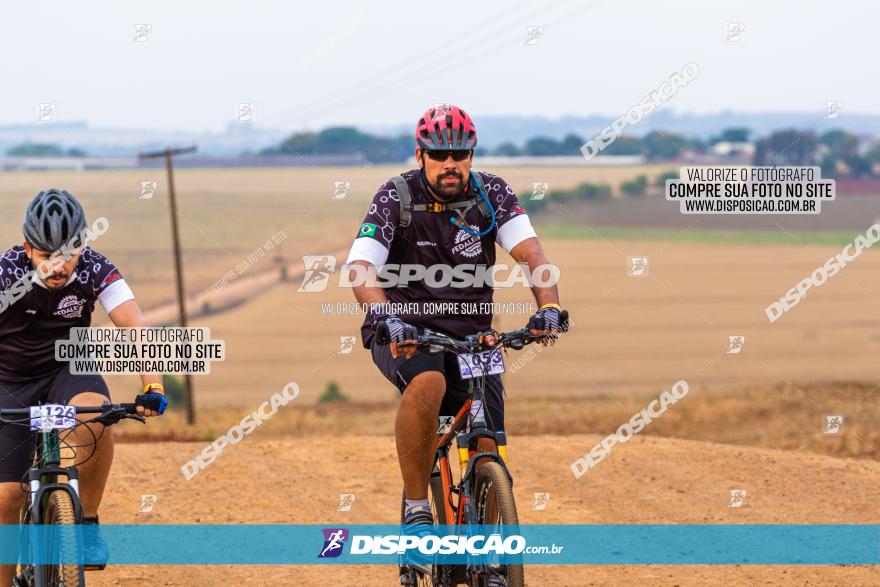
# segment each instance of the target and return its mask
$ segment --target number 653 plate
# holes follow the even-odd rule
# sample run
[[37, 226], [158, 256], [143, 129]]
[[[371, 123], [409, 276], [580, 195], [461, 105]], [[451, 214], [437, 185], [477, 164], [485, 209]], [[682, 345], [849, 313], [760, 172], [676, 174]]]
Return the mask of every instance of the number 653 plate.
[[39, 406], [32, 406], [30, 409], [30, 429], [36, 431], [36, 430], [69, 429], [74, 427], [77, 423], [75, 416], [76, 412], [74, 406], [49, 404]]
[[488, 366], [488, 375], [500, 374], [505, 372], [502, 354], [496, 351], [489, 350], [478, 353], [465, 353], [457, 356], [462, 380], [482, 376], [484, 366], [491, 353], [491, 361]]

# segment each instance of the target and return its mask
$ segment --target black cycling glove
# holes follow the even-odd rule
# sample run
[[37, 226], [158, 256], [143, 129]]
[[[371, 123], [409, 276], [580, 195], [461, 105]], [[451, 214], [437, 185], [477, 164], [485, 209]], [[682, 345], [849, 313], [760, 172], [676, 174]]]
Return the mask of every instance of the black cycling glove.
[[137, 395], [135, 399], [135, 405], [144, 407], [145, 409], [154, 411], [159, 415], [163, 414], [167, 406], [167, 398], [162, 394], [157, 392], [149, 391], [148, 393]]
[[389, 330], [389, 342], [398, 343], [408, 340], [412, 340], [416, 339], [418, 335], [418, 331], [416, 327], [401, 320], [394, 314], [389, 314], [383, 318]]
[[560, 308], [551, 306], [543, 308], [531, 316], [527, 325], [527, 330], [547, 331], [554, 330], [559, 330], [560, 324]]

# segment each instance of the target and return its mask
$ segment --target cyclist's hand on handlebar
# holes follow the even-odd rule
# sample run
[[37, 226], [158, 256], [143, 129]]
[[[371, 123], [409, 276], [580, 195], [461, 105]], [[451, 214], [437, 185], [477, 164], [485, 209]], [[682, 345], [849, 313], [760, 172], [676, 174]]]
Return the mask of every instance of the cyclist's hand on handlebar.
[[397, 344], [404, 343], [415, 343], [418, 335], [418, 331], [415, 326], [402, 321], [395, 314], [390, 314], [383, 319], [388, 329], [391, 354], [395, 359], [402, 353], [408, 360], [418, 349], [414, 346], [409, 346], [399, 350]]
[[560, 328], [560, 324], [562, 320], [561, 311], [558, 305], [545, 305], [537, 312], [531, 316], [526, 328], [531, 336], [547, 336], [539, 341], [544, 346], [551, 346], [555, 343], [558, 333], [566, 328]]
[[167, 406], [167, 400], [164, 394], [164, 387], [160, 384], [150, 384], [144, 390], [145, 393], [136, 396], [135, 403], [137, 406], [137, 414], [141, 416], [152, 417], [163, 414]]

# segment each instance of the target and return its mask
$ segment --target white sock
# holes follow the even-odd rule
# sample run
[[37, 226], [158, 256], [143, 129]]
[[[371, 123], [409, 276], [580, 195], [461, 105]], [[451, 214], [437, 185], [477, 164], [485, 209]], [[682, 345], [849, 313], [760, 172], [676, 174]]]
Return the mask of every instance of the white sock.
[[426, 511], [430, 512], [430, 507], [429, 500], [427, 498], [419, 500], [415, 500], [405, 499], [405, 515], [408, 515], [417, 509], [422, 509]]

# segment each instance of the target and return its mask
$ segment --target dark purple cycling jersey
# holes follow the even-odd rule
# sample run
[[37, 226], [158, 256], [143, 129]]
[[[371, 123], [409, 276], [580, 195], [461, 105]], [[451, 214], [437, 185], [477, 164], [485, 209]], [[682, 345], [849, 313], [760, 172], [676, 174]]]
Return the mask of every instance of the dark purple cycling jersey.
[[[84, 248], [76, 265], [70, 282], [60, 290], [47, 289], [32, 272], [34, 268], [22, 246], [16, 246], [4, 253], [0, 259], [0, 380], [14, 382], [35, 379], [53, 373], [66, 364], [55, 362], [55, 341], [69, 336], [70, 327], [89, 327], [95, 302], [100, 297], [106, 308], [108, 295], [113, 291], [115, 300], [130, 294], [120, 273], [108, 259], [88, 247]], [[128, 294], [119, 294], [120, 289], [126, 290]]]
[[[400, 216], [400, 199], [393, 182], [389, 180], [379, 188], [362, 223], [347, 261], [366, 260], [377, 266], [392, 264], [442, 265], [451, 268], [470, 266], [491, 267], [496, 261], [495, 242], [508, 251], [521, 241], [535, 235], [524, 209], [519, 204], [512, 188], [500, 177], [487, 173], [479, 172], [484, 184], [484, 191], [496, 213], [496, 226], [482, 238], [474, 237], [449, 221], [453, 211], [438, 212], [414, 211], [409, 225], [404, 228], [398, 227]], [[493, 297], [493, 288], [487, 284], [478, 284], [472, 287], [454, 287], [450, 284], [433, 287], [424, 280], [409, 281], [408, 287], [393, 287], [384, 289], [389, 302], [408, 305], [416, 311], [395, 312], [403, 321], [460, 337], [491, 327], [492, 313], [490, 307]], [[413, 204], [435, 202], [422, 184], [419, 170], [412, 170], [401, 174], [408, 184]], [[465, 220], [476, 233], [490, 227], [490, 220], [474, 205], [465, 214]], [[368, 348], [374, 335], [368, 316], [362, 327], [363, 344]], [[443, 302], [458, 303], [457, 311], [436, 311]], [[470, 185], [468, 191], [458, 195], [452, 202], [470, 199], [474, 188]], [[433, 283], [437, 283], [440, 274], [436, 273]]]

